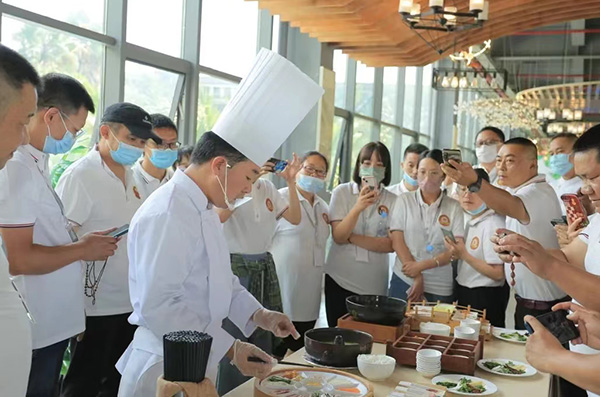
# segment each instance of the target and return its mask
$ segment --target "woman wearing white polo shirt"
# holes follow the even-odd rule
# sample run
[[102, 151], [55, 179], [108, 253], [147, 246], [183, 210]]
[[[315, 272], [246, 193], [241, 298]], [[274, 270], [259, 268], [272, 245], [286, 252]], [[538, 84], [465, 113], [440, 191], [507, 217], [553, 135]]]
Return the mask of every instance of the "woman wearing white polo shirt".
[[403, 299], [420, 300], [424, 296], [427, 300], [451, 303], [453, 299], [453, 283], [450, 251], [445, 248], [442, 228], [451, 231], [456, 239], [462, 238], [464, 229], [463, 212], [457, 201], [443, 194], [441, 186], [445, 176], [440, 167], [442, 161], [442, 152], [436, 148], [422, 153], [419, 160], [417, 177], [420, 188], [416, 191], [404, 194], [398, 198], [395, 214], [392, 218], [391, 227], [393, 245], [398, 257], [395, 264], [389, 292], [390, 296]]
[[[458, 240], [454, 242], [446, 236], [445, 240], [446, 246], [451, 252], [452, 257], [459, 259], [458, 266], [456, 299], [460, 305], [469, 306], [479, 310], [486, 309], [486, 317], [495, 327], [504, 327], [506, 307], [508, 302], [510, 289], [505, 281], [504, 264], [493, 249], [490, 240], [498, 228], [503, 228], [505, 223], [504, 218], [488, 208], [478, 196], [470, 192], [467, 187], [458, 185], [457, 192], [461, 206], [471, 218], [467, 223], [465, 242]], [[480, 177], [489, 182], [489, 176], [485, 170], [481, 168], [474, 169]]]
[[[333, 191], [330, 204], [329, 217], [332, 229], [333, 242], [325, 264], [326, 279], [325, 284], [325, 293], [327, 316], [329, 326], [336, 326], [338, 318], [347, 313], [345, 299], [349, 296], [359, 294], [386, 295], [389, 276], [388, 253], [393, 252], [389, 231], [389, 221], [397, 196], [383, 188], [391, 181], [391, 163], [390, 154], [386, 146], [380, 142], [371, 142], [364, 146], [359, 153], [355, 164], [352, 182], [339, 185]], [[362, 178], [374, 176], [380, 186], [372, 191]]]
[[[302, 168], [297, 175], [296, 185], [298, 189], [301, 209], [301, 223], [295, 226], [284, 218], [279, 220], [276, 227], [271, 250], [276, 265], [281, 291], [284, 313], [290, 317], [301, 336], [298, 340], [291, 337], [285, 338], [285, 348], [295, 351], [304, 346], [304, 332], [314, 328], [319, 315], [326, 243], [330, 233], [328, 216], [329, 206], [316, 194], [325, 188], [325, 180], [328, 170], [328, 162], [324, 155], [314, 150], [305, 154], [302, 163]], [[278, 190], [284, 198], [288, 200], [288, 187]]]

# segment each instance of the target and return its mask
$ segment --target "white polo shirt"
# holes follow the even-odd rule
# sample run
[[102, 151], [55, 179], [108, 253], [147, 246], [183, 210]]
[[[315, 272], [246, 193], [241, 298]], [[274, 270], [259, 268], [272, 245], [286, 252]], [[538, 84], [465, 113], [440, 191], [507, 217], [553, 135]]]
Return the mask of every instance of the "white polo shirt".
[[157, 189], [165, 184], [170, 180], [174, 173], [173, 169], [170, 167], [166, 169], [166, 173], [162, 180], [155, 178], [144, 170], [142, 166], [143, 158], [132, 166], [132, 170], [135, 183], [141, 196], [143, 201], [144, 201]]
[[[293, 225], [283, 218], [278, 221], [276, 228], [271, 250], [277, 269], [284, 311], [293, 321], [312, 321], [317, 319], [319, 315], [324, 262], [325, 258], [327, 241], [330, 234], [330, 229], [328, 216], [329, 208], [325, 201], [315, 194], [313, 205], [299, 193], [300, 204], [302, 213], [300, 225]], [[288, 198], [288, 187], [279, 190], [283, 197]]]
[[[435, 202], [429, 205], [423, 201], [420, 189], [416, 191], [399, 196], [395, 214], [392, 218], [391, 231], [404, 231], [404, 241], [416, 261], [430, 259], [439, 254], [446, 251], [442, 229], [451, 230], [456, 238], [463, 238], [464, 231], [463, 211], [458, 202], [442, 193]], [[448, 296], [453, 294], [453, 285], [452, 266], [448, 265], [422, 271], [426, 293]], [[402, 272], [402, 261], [397, 257], [393, 272], [410, 286], [414, 280]], [[427, 245], [433, 247], [432, 251], [428, 252]]]
[[236, 203], [236, 207], [231, 216], [223, 225], [223, 229], [230, 252], [240, 254], [261, 254], [270, 250], [277, 221], [288, 208], [288, 202], [279, 192], [272, 182], [264, 178], [259, 178], [253, 185], [250, 197], [243, 199]]
[[[496, 214], [493, 210], [488, 209], [481, 215], [468, 221], [467, 231], [465, 241], [465, 245], [468, 253], [478, 259], [483, 260], [488, 264], [502, 266], [504, 265], [494, 250], [490, 240], [498, 228], [503, 228], [505, 225], [505, 217]], [[469, 288], [486, 287], [497, 287], [504, 285], [504, 280], [496, 281], [482, 274], [465, 261], [461, 260], [458, 263], [458, 271], [456, 280], [461, 286]]]
[[[106, 230], [115, 227], [119, 227], [130, 222], [134, 214], [142, 202], [142, 198], [136, 185], [130, 168], [126, 166], [126, 188], [122, 182], [104, 163], [96, 147], [85, 156], [77, 161], [68, 168], [61, 177], [56, 188], [57, 192], [63, 201], [66, 215], [69, 220], [79, 225], [79, 234], [83, 235], [89, 232]], [[97, 290], [95, 304], [92, 304], [92, 298], [85, 296], [86, 310], [87, 316], [102, 316], [129, 313], [132, 309], [129, 297], [128, 276], [127, 234], [121, 238], [114, 255], [109, 258]], [[103, 261], [97, 261], [95, 265], [97, 274], [103, 265]]]
[[[530, 222], [526, 225], [511, 217], [506, 216], [506, 229], [510, 230], [538, 242], [546, 249], [559, 249], [556, 233], [549, 220], [561, 217], [560, 206], [556, 194], [550, 185], [546, 182], [545, 175], [539, 174], [515, 189], [505, 188], [508, 192], [521, 199], [530, 218]], [[535, 275], [523, 264], [515, 263], [515, 292], [522, 298], [541, 301], [553, 301], [565, 297], [565, 293], [554, 284]], [[506, 281], [511, 282], [511, 269], [508, 262], [505, 266]]]
[[[13, 158], [0, 173], [0, 227], [6, 228], [33, 227], [33, 243], [50, 247], [61, 246], [72, 243], [67, 228], [67, 222], [52, 191], [48, 166], [48, 156], [30, 145], [17, 148]], [[34, 349], [46, 347], [69, 338], [85, 330], [84, 302], [81, 285], [82, 273], [81, 263], [77, 261], [53, 272], [42, 275], [26, 275], [16, 276], [14, 280], [27, 304], [35, 321], [32, 325], [32, 344]]]
[[401, 194], [410, 192], [407, 187], [406, 187], [404, 182], [403, 179], [400, 183], [390, 186], [386, 187], [386, 189], [397, 196], [401, 195]]
[[[352, 244], [339, 244], [332, 242], [325, 264], [325, 272], [331, 277], [343, 288], [358, 294], [367, 294], [386, 295], [389, 283], [389, 268], [388, 253], [382, 253], [369, 251]], [[389, 230], [390, 220], [394, 213], [397, 196], [382, 188], [378, 201], [364, 210], [360, 215], [353, 231], [354, 234], [376, 237], [378, 229]], [[338, 186], [333, 190], [329, 210], [329, 218], [331, 222], [343, 220], [355, 205], [359, 194], [359, 186], [352, 181]], [[381, 216], [384, 212], [387, 216]]]
[[566, 209], [563, 202], [560, 197], [564, 194], [576, 194], [583, 185], [583, 181], [577, 176], [576, 176], [568, 180], [563, 179], [562, 177], [550, 183], [550, 184], [555, 191], [559, 201], [562, 212], [562, 215], [566, 215]]

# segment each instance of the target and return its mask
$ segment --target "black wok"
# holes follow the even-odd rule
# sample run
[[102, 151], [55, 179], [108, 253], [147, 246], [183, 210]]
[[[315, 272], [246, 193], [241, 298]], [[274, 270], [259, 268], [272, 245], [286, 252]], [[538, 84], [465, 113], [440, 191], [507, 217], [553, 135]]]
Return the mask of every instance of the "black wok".
[[357, 356], [360, 354], [370, 354], [372, 350], [373, 340], [372, 336], [365, 332], [348, 329], [336, 328], [321, 328], [312, 330], [305, 332], [305, 350], [309, 357], [318, 364], [334, 367], [357, 367]]
[[346, 306], [348, 311], [355, 320], [371, 323], [386, 325], [399, 325], [404, 319], [407, 306], [407, 302], [401, 299], [384, 296], [374, 295], [354, 295], [346, 298]]

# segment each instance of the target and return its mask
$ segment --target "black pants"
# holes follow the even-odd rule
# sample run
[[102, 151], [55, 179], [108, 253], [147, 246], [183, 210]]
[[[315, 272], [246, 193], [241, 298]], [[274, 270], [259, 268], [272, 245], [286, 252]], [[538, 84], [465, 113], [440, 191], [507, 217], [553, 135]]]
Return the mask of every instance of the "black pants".
[[74, 349], [70, 366], [67, 374], [63, 382], [61, 397], [113, 397], [117, 396], [121, 376], [114, 366], [132, 340], [136, 327], [128, 323], [127, 319], [130, 314], [121, 314], [119, 315], [86, 317], [86, 329], [82, 342], [77, 342], [73, 339], [71, 345]]
[[505, 327], [505, 317], [506, 309], [509, 298], [510, 290], [509, 286], [505, 283], [502, 287], [485, 287], [467, 288], [457, 283], [457, 296], [458, 304], [465, 306], [469, 305], [473, 308], [479, 310], [486, 309], [486, 317], [494, 327]]
[[307, 331], [315, 328], [316, 320], [312, 321], [304, 322], [298, 322], [294, 321], [293, 323], [296, 329], [300, 335], [300, 338], [296, 340], [291, 336], [286, 337], [284, 340], [284, 345], [290, 350], [295, 352], [299, 350], [304, 347], [304, 336]]
[[66, 349], [68, 345], [69, 340], [67, 339], [45, 347], [33, 350], [31, 367], [26, 397], [53, 397], [57, 395], [59, 387], [59, 381], [63, 358]]
[[327, 317], [329, 327], [336, 327], [338, 319], [348, 313], [346, 306], [346, 298], [353, 295], [358, 295], [355, 293], [345, 289], [340, 286], [328, 275], [325, 276], [325, 301]]

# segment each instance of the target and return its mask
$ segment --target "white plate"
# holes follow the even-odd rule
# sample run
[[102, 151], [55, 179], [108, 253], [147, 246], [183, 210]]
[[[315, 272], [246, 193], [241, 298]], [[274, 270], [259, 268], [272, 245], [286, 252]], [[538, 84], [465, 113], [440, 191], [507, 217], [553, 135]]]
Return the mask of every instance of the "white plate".
[[493, 332], [493, 334], [495, 337], [504, 341], [512, 342], [513, 343], [526, 344], [526, 341], [521, 341], [514, 339], [510, 338], [506, 338], [500, 335], [501, 333], [511, 334], [515, 332], [517, 332], [522, 335], [524, 335], [528, 332], [524, 330], [516, 330], [512, 329], [498, 328], [494, 327]]
[[[326, 384], [323, 388], [324, 392], [334, 393], [335, 395], [353, 397], [364, 397], [368, 392], [368, 388], [366, 384], [350, 377], [339, 374], [334, 374], [307, 369], [302, 371], [296, 370], [297, 372], [302, 373], [308, 378], [315, 378], [324, 380]], [[270, 396], [302, 396], [309, 395], [313, 391], [306, 387], [304, 382], [293, 382], [292, 385], [283, 385], [280, 387], [276, 384], [268, 382], [268, 377], [262, 380], [255, 379], [255, 384], [259, 390]], [[340, 383], [348, 383], [355, 384], [360, 393], [351, 393], [339, 391], [330, 382], [334, 379]]]
[[[484, 379], [472, 376], [455, 374], [457, 375], [441, 375], [437, 376], [432, 379], [432, 384], [437, 386], [437, 382], [450, 382], [457, 383], [456, 388], [448, 388], [448, 391], [453, 394], [462, 395], [470, 395], [485, 396], [494, 394], [498, 390], [496, 386], [491, 382]], [[483, 382], [486, 391], [482, 393], [469, 393], [461, 392], [457, 391], [459, 382], [461, 378], [467, 378], [473, 381], [478, 381]]]
[[[527, 377], [535, 375], [537, 372], [537, 370], [531, 366], [525, 363], [513, 360], [497, 358], [490, 359], [482, 359], [477, 362], [477, 366], [483, 370], [492, 373], [499, 375], [513, 377]], [[491, 361], [503, 364], [506, 363], [511, 362], [516, 365], [521, 365], [525, 367], [525, 374], [509, 374], [503, 373], [487, 368], [484, 364], [484, 362], [489, 362], [487, 361]]]

